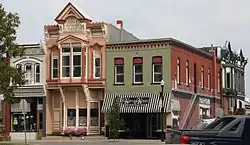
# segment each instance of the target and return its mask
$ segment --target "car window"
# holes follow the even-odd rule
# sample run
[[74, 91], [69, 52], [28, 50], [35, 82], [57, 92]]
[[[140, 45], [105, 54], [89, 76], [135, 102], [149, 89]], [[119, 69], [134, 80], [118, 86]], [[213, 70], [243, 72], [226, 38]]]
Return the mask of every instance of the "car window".
[[242, 134], [243, 138], [248, 138], [250, 140], [249, 136], [250, 132], [250, 120], [248, 117], [245, 121], [243, 133]]
[[236, 131], [239, 126], [241, 122], [239, 122], [233, 126], [229, 131]]
[[210, 124], [205, 127], [204, 130], [211, 130], [218, 131], [225, 127], [227, 125], [234, 120], [235, 120], [235, 117], [226, 117], [224, 118], [223, 118], [216, 120]]

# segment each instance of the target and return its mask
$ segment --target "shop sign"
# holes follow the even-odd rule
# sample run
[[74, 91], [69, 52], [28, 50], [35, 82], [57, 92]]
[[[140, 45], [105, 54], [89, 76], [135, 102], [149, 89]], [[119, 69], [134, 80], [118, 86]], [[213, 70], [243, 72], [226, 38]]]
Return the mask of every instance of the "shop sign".
[[148, 97], [133, 97], [129, 98], [123, 98], [122, 100], [122, 104], [129, 105], [145, 105], [149, 103], [149, 99], [151, 98]]

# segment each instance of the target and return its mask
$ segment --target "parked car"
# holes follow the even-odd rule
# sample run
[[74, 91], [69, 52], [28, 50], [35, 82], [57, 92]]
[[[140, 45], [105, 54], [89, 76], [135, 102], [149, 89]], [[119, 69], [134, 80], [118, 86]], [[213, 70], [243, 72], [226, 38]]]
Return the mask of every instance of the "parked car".
[[217, 119], [200, 130], [180, 130], [174, 133], [174, 137], [175, 139], [172, 143], [176, 144], [180, 143], [181, 144], [185, 144], [206, 145], [250, 145], [250, 136], [249, 138], [250, 130], [250, 116], [242, 115], [236, 115], [234, 116], [226, 116], [219, 119]]

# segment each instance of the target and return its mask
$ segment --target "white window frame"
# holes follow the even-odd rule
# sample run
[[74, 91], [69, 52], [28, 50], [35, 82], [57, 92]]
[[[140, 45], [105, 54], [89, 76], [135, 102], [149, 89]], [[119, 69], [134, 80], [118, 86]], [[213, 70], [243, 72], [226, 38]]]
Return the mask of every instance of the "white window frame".
[[[81, 78], [82, 77], [82, 48], [80, 45], [81, 51], [81, 52], [74, 52], [73, 50], [75, 45], [71, 45], [72, 56], [71, 61], [72, 59], [72, 68], [71, 66], [72, 70], [71, 68], [72, 76], [72, 78], [77, 79]], [[79, 77], [74, 77], [74, 68], [76, 67], [80, 67], [80, 72], [81, 70], [80, 75]], [[80, 56], [80, 65], [76, 65], [75, 67], [74, 63], [74, 58], [73, 60], [74, 56]]]
[[[53, 56], [52, 54], [52, 64], [51, 62], [52, 66], [51, 69], [52, 67], [51, 72], [51, 78], [54, 79], [58, 79], [59, 75], [58, 74], [59, 69], [58, 56]], [[54, 60], [57, 60], [57, 68], [54, 68], [54, 62], [53, 64]], [[55, 76], [53, 74], [55, 73], [53, 73], [55, 69], [56, 71], [57, 69], [57, 77], [53, 77]]]
[[[32, 70], [32, 64], [31, 63], [27, 63], [24, 65], [25, 69], [24, 67], [25, 73], [25, 81], [26, 79], [27, 81], [27, 84], [33, 84], [34, 83], [33, 79], [35, 78], [32, 77], [33, 75]], [[30, 74], [31, 72], [30, 76], [31, 74], [30, 78], [31, 76], [30, 81], [29, 79], [28, 81], [27, 79], [27, 74], [28, 76], [26, 66], [29, 65], [31, 66], [30, 72], [31, 70]]]
[[177, 80], [177, 84], [178, 84], [182, 83], [180, 81], [180, 58], [177, 58], [177, 73], [175, 74], [177, 74], [176, 78]]
[[[76, 127], [77, 125], [77, 118], [76, 120], [78, 114], [78, 117], [79, 115], [78, 113], [77, 115], [77, 109], [75, 108], [68, 108], [64, 111], [66, 111], [66, 127]], [[75, 126], [68, 126], [68, 109], [76, 110], [75, 111], [76, 115], [75, 116]]]
[[[93, 57], [93, 66], [94, 64], [93, 69], [93, 78], [98, 79], [100, 78], [102, 74], [101, 73], [101, 67], [102, 61], [100, 56], [98, 55], [97, 55]], [[96, 65], [96, 60], [95, 62], [96, 58], [99, 58], [100, 59], [100, 63], [99, 70], [100, 68], [99, 72], [100, 70], [100, 76], [99, 77], [95, 76], [96, 72], [96, 68], [97, 70]]]
[[[133, 64], [133, 83], [135, 84], [139, 84], [143, 83], [143, 63], [140, 64]], [[139, 72], [136, 73], [135, 71], [135, 67], [138, 65], [138, 66], [141, 65], [142, 67], [142, 72], [137, 73]], [[142, 75], [142, 81], [141, 82], [137, 82], [135, 78], [137, 78], [135, 76], [137, 75]]]
[[159, 65], [159, 67], [160, 65], [163, 70], [162, 66], [163, 68], [162, 63], [156, 63], [154, 64], [153, 64], [152, 68], [153, 66], [152, 70], [153, 68], [153, 77], [152, 75], [153, 79], [153, 83], [159, 83], [162, 81], [155, 81], [155, 76], [156, 74], [161, 75], [162, 78], [162, 71], [160, 72], [155, 72], [155, 66]]
[[190, 85], [189, 84], [189, 61], [187, 59], [186, 64], [186, 86]]
[[[41, 67], [39, 66], [42, 66], [38, 63], [34, 64], [34, 83], [41, 83]], [[37, 67], [36, 69], [37, 65], [39, 68], [39, 73], [36, 72]], [[39, 75], [39, 82], [35, 81], [37, 80], [37, 75]]]
[[[61, 76], [63, 79], [67, 79], [71, 77], [71, 71], [72, 67], [70, 65], [71, 63], [70, 62], [72, 62], [72, 58], [70, 56], [71, 50], [72, 52], [70, 45], [69, 46], [70, 52], [62, 52], [62, 49], [67, 47], [61, 47], [61, 63], [60, 67], [61, 73], [60, 71]], [[69, 62], [69, 66], [63, 66], [63, 56], [69, 56]], [[69, 75], [68, 77], [64, 76], [63, 75], [63, 71], [62, 71], [64, 67], [69, 67], [69, 72], [70, 70]]]
[[[115, 84], [124, 84], [124, 64], [118, 64], [116, 65], [115, 63]], [[123, 73], [117, 73], [117, 68], [118, 66], [122, 66], [123, 68]], [[117, 80], [117, 76], [123, 76], [123, 82], [118, 82]]]
[[208, 84], [208, 90], [211, 90], [211, 84], [210, 79], [211, 81], [211, 75], [210, 68], [208, 68], [208, 81], [207, 86]]
[[202, 64], [201, 71], [201, 88], [204, 89], [204, 66]]

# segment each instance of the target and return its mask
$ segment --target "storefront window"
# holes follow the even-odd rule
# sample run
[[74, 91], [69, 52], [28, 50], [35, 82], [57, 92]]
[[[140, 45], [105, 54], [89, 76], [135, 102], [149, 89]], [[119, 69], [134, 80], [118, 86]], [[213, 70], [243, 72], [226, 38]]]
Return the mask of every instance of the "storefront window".
[[99, 114], [98, 116], [99, 113], [98, 102], [94, 102], [96, 103], [91, 103], [91, 110], [90, 114], [91, 118], [91, 124], [90, 122], [91, 126], [98, 126], [99, 125], [98, 121], [99, 122], [98, 118]]
[[87, 109], [86, 108], [84, 109], [79, 109], [79, 126], [82, 127], [83, 126], [87, 126]]
[[[30, 132], [35, 132], [37, 127], [36, 126], [36, 121], [34, 117], [34, 116], [29, 113], [26, 113], [25, 116], [21, 113], [13, 113], [11, 114], [12, 124], [12, 132], [24, 132], [25, 128], [25, 123], [26, 123], [26, 130]], [[25, 122], [23, 121], [27, 121]]]
[[76, 109], [67, 109], [67, 126], [76, 126]]

